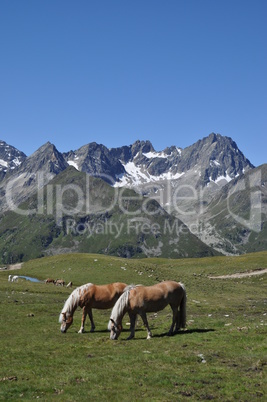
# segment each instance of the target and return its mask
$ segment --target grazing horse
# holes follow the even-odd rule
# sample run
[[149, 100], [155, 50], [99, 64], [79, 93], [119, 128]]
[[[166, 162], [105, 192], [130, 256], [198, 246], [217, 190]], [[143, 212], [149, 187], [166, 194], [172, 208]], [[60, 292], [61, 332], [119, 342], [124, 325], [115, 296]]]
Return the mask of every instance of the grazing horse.
[[[155, 285], [146, 287], [141, 285], [133, 286], [129, 286], [116, 303], [113, 308], [109, 324], [110, 334], [110, 339], [118, 339], [119, 336], [122, 330], [122, 319], [126, 312], [128, 312], [130, 319], [130, 335], [127, 339], [131, 339], [134, 337], [135, 325], [137, 314], [140, 315], [147, 330], [147, 339], [151, 338], [152, 334], [148, 324], [146, 313], [149, 312], [156, 312], [164, 309], [168, 304], [171, 306], [173, 313], [172, 323], [168, 335], [172, 335], [175, 326], [175, 332], [177, 332], [181, 327], [184, 328], [186, 324], [186, 291], [183, 284], [172, 281], [166, 281]], [[179, 315], [178, 308], [180, 305], [180, 313]]]
[[16, 275], [11, 278], [11, 282], [17, 282], [19, 277], [19, 276]]
[[8, 277], [8, 281], [11, 282], [12, 280], [12, 275], [9, 275]]
[[54, 284], [58, 286], [59, 285], [60, 286], [64, 286], [65, 285], [65, 281], [61, 279], [58, 279], [54, 281]]
[[117, 282], [105, 285], [95, 285], [91, 283], [86, 284], [79, 287], [74, 290], [66, 301], [60, 314], [59, 321], [61, 324], [61, 332], [65, 333], [72, 323], [74, 313], [78, 306], [84, 309], [83, 311], [80, 330], [78, 332], [83, 334], [86, 315], [88, 314], [91, 324], [91, 332], [94, 332], [95, 326], [92, 313], [92, 308], [101, 309], [107, 309], [112, 308], [127, 286], [126, 284]]
[[46, 285], [48, 283], [54, 283], [55, 282], [54, 279], [50, 278], [46, 279], [45, 281]]

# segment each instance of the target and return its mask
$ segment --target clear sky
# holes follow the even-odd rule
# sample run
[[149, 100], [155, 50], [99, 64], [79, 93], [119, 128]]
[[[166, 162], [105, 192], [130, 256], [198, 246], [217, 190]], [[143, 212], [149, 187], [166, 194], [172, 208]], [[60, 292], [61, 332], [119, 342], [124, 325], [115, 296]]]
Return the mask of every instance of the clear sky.
[[129, 145], [136, 140], [150, 140], [158, 152], [171, 144], [184, 148], [213, 132], [232, 137], [246, 157], [257, 166], [267, 161], [267, 0], [0, 0], [0, 138], [29, 155], [47, 141], [54, 143], [60, 152], [72, 150], [93, 141], [112, 147]]

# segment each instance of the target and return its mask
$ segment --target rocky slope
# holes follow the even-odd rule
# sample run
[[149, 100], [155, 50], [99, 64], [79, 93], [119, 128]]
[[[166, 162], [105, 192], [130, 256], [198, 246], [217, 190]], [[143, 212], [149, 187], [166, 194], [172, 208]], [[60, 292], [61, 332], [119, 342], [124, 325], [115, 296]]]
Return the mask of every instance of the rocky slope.
[[42, 203], [37, 192], [19, 207], [19, 212], [7, 211], [0, 217], [0, 263], [7, 264], [53, 254], [76, 252], [86, 252], [107, 254], [122, 257], [158, 257], [173, 258], [209, 256], [218, 254], [191, 233], [185, 225], [178, 219], [168, 214], [156, 201], [138, 196], [133, 190], [115, 189], [99, 178], [90, 177], [84, 173], [70, 167], [60, 173], [43, 188], [42, 195]]
[[[70, 166], [74, 167], [78, 171], [103, 180], [116, 190], [118, 195], [119, 189], [130, 188], [142, 196], [154, 199], [167, 213], [180, 221], [184, 222], [191, 232], [208, 245], [225, 254], [233, 254], [264, 247], [261, 240], [256, 241], [257, 246], [251, 246], [249, 241], [253, 238], [254, 228], [250, 228], [253, 235], [243, 235], [242, 246], [238, 246], [239, 236], [235, 239], [237, 213], [230, 214], [233, 219], [228, 220], [227, 230], [224, 229], [227, 218], [227, 212], [223, 219], [215, 218], [221, 214], [219, 209], [225, 210], [225, 202], [229, 209], [229, 199], [232, 199], [232, 193], [239, 183], [244, 183], [243, 177], [247, 177], [255, 171], [254, 167], [238, 148], [236, 144], [231, 138], [212, 133], [188, 147], [183, 149], [176, 146], [172, 146], [157, 152], [149, 141], [137, 141], [131, 145], [108, 149], [104, 145], [93, 142], [83, 146], [77, 150], [62, 154], [49, 141], [28, 157], [19, 151], [3, 142], [0, 142], [0, 214], [15, 209], [36, 193], [39, 198], [40, 212], [44, 211], [42, 204], [45, 186], [52, 191], [54, 185], [48, 185]], [[242, 197], [236, 197], [235, 211], [245, 210]], [[60, 192], [64, 187], [64, 183], [60, 182], [57, 187], [60, 197], [64, 192]], [[239, 224], [246, 230], [246, 220], [240, 220]], [[265, 224], [266, 217], [263, 212], [261, 219], [263, 228]], [[261, 177], [265, 178], [265, 169]]]
[[3, 141], [0, 141], [0, 181], [5, 177], [6, 173], [13, 170], [17, 167], [21, 165], [22, 162], [26, 159], [26, 155], [25, 154], [14, 147], [10, 145]]

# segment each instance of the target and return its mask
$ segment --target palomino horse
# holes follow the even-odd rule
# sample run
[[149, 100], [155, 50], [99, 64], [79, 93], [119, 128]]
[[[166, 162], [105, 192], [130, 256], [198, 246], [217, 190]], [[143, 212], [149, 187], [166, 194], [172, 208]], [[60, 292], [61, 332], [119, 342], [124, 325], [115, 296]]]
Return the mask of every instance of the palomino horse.
[[95, 328], [92, 312], [92, 308], [101, 309], [107, 309], [112, 308], [123, 292], [127, 285], [119, 282], [105, 285], [95, 285], [91, 283], [86, 284], [79, 287], [74, 290], [66, 301], [60, 314], [59, 321], [61, 324], [61, 332], [65, 333], [72, 323], [74, 313], [78, 306], [83, 308], [81, 327], [78, 333], [83, 333], [86, 316], [88, 314], [91, 324], [91, 332], [93, 332]]
[[65, 281], [61, 279], [56, 279], [54, 282], [55, 285], [60, 286], [64, 286], [65, 285]]
[[46, 285], [48, 283], [53, 283], [54, 285], [55, 280], [51, 278], [47, 278], [45, 281]]
[[[172, 281], [166, 281], [155, 285], [146, 287], [141, 285], [133, 286], [129, 286], [116, 303], [113, 308], [109, 324], [110, 334], [110, 339], [118, 339], [119, 336], [122, 330], [122, 319], [126, 312], [128, 312], [130, 319], [130, 329], [131, 333], [128, 339], [132, 339], [134, 337], [135, 325], [137, 314], [140, 315], [147, 330], [147, 339], [151, 338], [152, 334], [149, 327], [146, 314], [148, 312], [156, 312], [164, 309], [168, 304], [171, 306], [173, 313], [172, 323], [168, 334], [172, 335], [175, 326], [175, 332], [177, 332], [181, 327], [184, 328], [186, 324], [186, 291], [183, 284]], [[180, 313], [179, 315], [178, 308], [180, 305]]]

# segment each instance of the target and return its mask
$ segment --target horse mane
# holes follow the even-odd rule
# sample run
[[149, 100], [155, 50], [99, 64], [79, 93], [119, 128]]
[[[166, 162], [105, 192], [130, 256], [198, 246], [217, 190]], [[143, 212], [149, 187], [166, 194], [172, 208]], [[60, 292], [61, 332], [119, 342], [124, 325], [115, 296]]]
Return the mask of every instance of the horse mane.
[[[126, 287], [122, 294], [117, 301], [114, 306], [112, 310], [110, 318], [117, 322], [118, 317], [120, 317], [124, 314], [124, 310], [128, 303], [129, 299], [129, 294], [131, 290], [132, 289], [140, 285], [136, 285], [132, 284], [127, 286]], [[111, 321], [109, 320], [108, 328], [109, 330], [111, 329], [110, 327]]]
[[62, 323], [62, 319], [63, 319], [62, 313], [66, 313], [64, 314], [69, 315], [71, 314], [75, 311], [78, 306], [80, 299], [81, 295], [91, 286], [94, 284], [90, 283], [87, 283], [75, 289], [70, 295], [66, 301], [61, 311], [59, 318], [59, 323]]
[[185, 285], [181, 282], [179, 282], [180, 286], [182, 287], [185, 292], [186, 292]]

